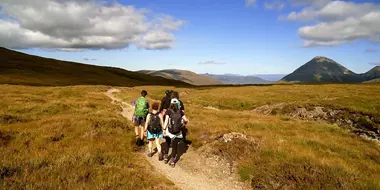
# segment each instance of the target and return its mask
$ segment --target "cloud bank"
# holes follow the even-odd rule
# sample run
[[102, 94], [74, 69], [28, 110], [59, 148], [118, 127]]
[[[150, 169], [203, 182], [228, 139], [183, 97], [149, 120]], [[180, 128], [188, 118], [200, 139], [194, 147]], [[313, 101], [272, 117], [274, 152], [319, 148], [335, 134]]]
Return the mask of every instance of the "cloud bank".
[[[380, 5], [375, 3], [358, 3], [342, 1], [333, 1], [321, 0], [317, 1], [309, 2], [309, 6], [304, 7], [301, 11], [296, 12], [296, 11], [290, 13], [286, 16], [279, 16], [280, 20], [297, 21], [311, 23], [310, 25], [299, 28], [298, 35], [304, 40], [303, 45], [304, 47], [325, 46], [334, 46], [343, 44], [358, 40], [364, 40], [376, 43], [380, 43]], [[292, 0], [296, 3], [296, 0]]]
[[179, 20], [168, 15], [156, 15], [145, 9], [138, 9], [133, 6], [127, 6], [116, 3], [107, 3], [98, 1], [84, 0], [0, 0], [0, 46], [17, 49], [36, 48], [51, 48], [66, 51], [76, 51], [88, 49], [118, 49], [125, 48], [133, 44], [139, 48], [148, 49], [172, 49], [175, 38], [174, 33], [184, 24], [184, 20]]

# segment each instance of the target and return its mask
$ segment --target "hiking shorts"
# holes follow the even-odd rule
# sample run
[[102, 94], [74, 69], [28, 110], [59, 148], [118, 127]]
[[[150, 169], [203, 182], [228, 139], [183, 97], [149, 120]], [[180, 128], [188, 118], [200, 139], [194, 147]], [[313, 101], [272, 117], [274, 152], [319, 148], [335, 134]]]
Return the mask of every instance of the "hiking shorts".
[[148, 135], [147, 133], [147, 139], [149, 140], [157, 138], [163, 138], [163, 132], [161, 131], [158, 133], [151, 133], [148, 131], [147, 130]]
[[146, 117], [141, 117], [135, 116], [134, 118], [134, 122], [133, 120], [135, 126], [145, 126]]

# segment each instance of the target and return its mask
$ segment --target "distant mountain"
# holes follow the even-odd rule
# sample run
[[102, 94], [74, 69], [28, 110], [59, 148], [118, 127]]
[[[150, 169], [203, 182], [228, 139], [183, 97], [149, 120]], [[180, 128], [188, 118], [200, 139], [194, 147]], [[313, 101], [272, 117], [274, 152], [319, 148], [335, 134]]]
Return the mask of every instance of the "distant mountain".
[[363, 74], [363, 75], [365, 79], [366, 80], [379, 79], [380, 77], [380, 66], [377, 66], [367, 72]]
[[276, 81], [281, 80], [284, 76], [285, 78], [286, 74], [258, 74], [254, 75], [249, 75], [251, 76], [255, 76], [268, 81]]
[[268, 84], [272, 82], [265, 80], [255, 76], [249, 76], [235, 75], [229, 74], [221, 75], [205, 74], [205, 76], [211, 77], [226, 84]]
[[156, 76], [164, 77], [170, 79], [179, 80], [190, 84], [197, 85], [214, 85], [223, 84], [222, 82], [217, 80], [214, 78], [204, 75], [197, 74], [193, 72], [185, 70], [167, 69], [169, 70], [157, 70], [159, 71], [151, 70], [143, 70], [137, 71], [137, 72], [146, 74]]
[[[362, 82], [365, 80], [363, 75], [354, 73], [348, 69], [331, 59], [324, 57], [319, 56], [314, 58], [294, 71], [294, 72], [284, 77], [282, 81], [294, 82], [309, 83], [334, 82]], [[372, 79], [367, 79], [370, 80]]]
[[77, 63], [45, 58], [26, 54], [0, 47], [0, 84], [11, 84], [34, 85], [54, 86], [71, 85], [103, 85], [126, 86], [151, 85], [164, 85], [187, 86], [191, 86], [183, 81], [172, 80], [161, 77], [152, 76], [112, 67], [106, 67]]

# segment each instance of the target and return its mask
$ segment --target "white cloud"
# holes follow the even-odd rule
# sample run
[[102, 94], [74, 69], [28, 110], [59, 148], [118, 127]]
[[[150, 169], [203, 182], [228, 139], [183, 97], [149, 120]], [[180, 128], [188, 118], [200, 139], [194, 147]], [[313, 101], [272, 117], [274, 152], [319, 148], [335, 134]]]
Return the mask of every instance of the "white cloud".
[[306, 47], [321, 46], [331, 46], [338, 45], [358, 40], [367, 40], [376, 43], [380, 43], [380, 7], [378, 4], [370, 3], [357, 3], [341, 1], [333, 1], [320, 8], [311, 7], [307, 7], [299, 12], [292, 12], [285, 17], [280, 17], [280, 19], [305, 21], [312, 21], [317, 23], [299, 28], [298, 33], [301, 38], [305, 40], [303, 45]]
[[197, 64], [204, 65], [224, 65], [227, 63], [212, 61], [203, 61], [205, 62], [200, 62]]
[[280, 2], [274, 1], [270, 2], [266, 1], [264, 3], [264, 7], [265, 9], [274, 10], [282, 10], [285, 6], [285, 2], [279, 1]]
[[249, 7], [257, 5], [256, 4], [256, 0], [246, 0], [246, 7]]
[[[289, 13], [287, 17], [281, 17], [279, 18], [282, 20], [287, 20], [294, 21], [298, 20], [303, 21], [311, 21], [316, 18], [317, 12], [312, 8], [306, 8], [299, 12], [294, 12]], [[283, 19], [281, 19], [281, 18], [285, 18]]]
[[83, 0], [36, 0], [32, 1], [24, 0], [0, 0], [1, 12], [7, 17], [0, 17], [0, 46], [17, 49], [30, 48], [50, 48], [73, 51], [87, 49], [116, 49], [128, 47], [129, 45], [134, 44], [139, 48], [152, 49], [166, 49], [171, 48], [175, 39], [173, 32], [179, 29], [185, 22], [166, 15], [155, 15], [144, 9], [138, 9], [132, 6], [127, 6], [116, 3], [106, 3], [97, 1]]

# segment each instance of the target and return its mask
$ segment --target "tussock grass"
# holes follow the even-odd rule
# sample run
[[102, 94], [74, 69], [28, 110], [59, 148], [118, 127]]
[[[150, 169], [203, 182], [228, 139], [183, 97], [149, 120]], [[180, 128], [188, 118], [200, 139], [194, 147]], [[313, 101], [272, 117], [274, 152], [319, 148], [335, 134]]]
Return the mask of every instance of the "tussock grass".
[[[311, 121], [304, 121], [282, 116], [264, 116], [248, 111], [261, 105], [285, 102], [300, 105], [312, 104], [339, 107], [372, 114], [379, 114], [380, 106], [380, 85], [344, 85], [333, 84], [331, 85], [293, 85], [238, 87], [195, 89], [182, 88], [177, 90], [181, 92], [181, 99], [185, 102], [186, 114], [190, 118], [189, 131], [189, 139], [193, 141], [192, 147], [200, 147], [212, 142], [223, 134], [231, 132], [240, 132], [257, 140], [257, 146], [243, 141], [227, 144], [217, 144], [211, 154], [216, 154], [236, 163], [238, 167], [238, 173], [242, 179], [250, 182], [253, 188], [276, 189], [380, 189], [380, 148], [379, 144], [365, 140], [352, 133], [333, 124]], [[140, 90], [147, 89], [151, 99], [160, 99], [166, 89], [171, 87], [161, 87], [145, 86], [133, 88], [123, 88], [120, 97], [127, 101], [131, 101], [138, 96]], [[205, 105], [220, 108], [220, 111], [204, 109]]]
[[110, 99], [103, 94], [108, 88], [99, 86], [51, 87], [36, 87], [1, 85], [0, 106], [0, 189], [149, 189], [153, 188], [162, 189], [174, 189], [173, 184], [165, 178], [152, 172], [151, 166], [145, 161], [143, 156], [134, 151], [134, 136], [130, 122], [117, 113], [120, 108], [116, 105], [110, 105]]

